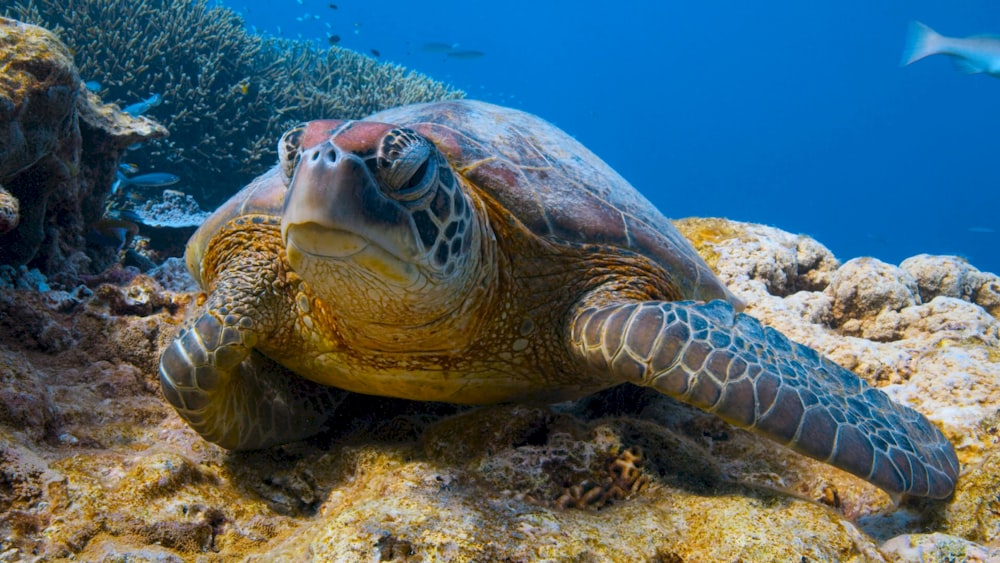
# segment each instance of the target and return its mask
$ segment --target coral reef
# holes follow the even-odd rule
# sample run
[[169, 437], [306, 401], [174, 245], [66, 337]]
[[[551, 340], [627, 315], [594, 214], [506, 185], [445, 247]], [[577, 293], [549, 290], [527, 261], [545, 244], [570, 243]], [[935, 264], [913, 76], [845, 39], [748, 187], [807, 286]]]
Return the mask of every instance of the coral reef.
[[173, 190], [164, 190], [160, 198], [145, 201], [143, 205], [132, 208], [131, 210], [139, 221], [144, 225], [152, 227], [175, 228], [197, 228], [210, 214], [202, 210], [192, 196]]
[[0, 262], [15, 265], [30, 263], [48, 274], [69, 267], [100, 270], [107, 266], [96, 252], [85, 253], [85, 230], [101, 218], [121, 154], [128, 146], [167, 134], [162, 127], [145, 118], [135, 118], [101, 102], [97, 97], [83, 88], [69, 52], [48, 30], [0, 17]]
[[171, 257], [182, 256], [188, 240], [202, 222], [209, 216], [191, 195], [167, 188], [157, 197], [148, 198], [137, 205], [123, 205], [112, 213], [135, 223], [141, 234], [135, 237], [125, 258], [125, 263], [136, 266], [143, 270], [148, 270], [155, 264], [160, 264]]
[[[640, 448], [622, 444], [622, 429], [609, 424], [589, 428], [580, 424], [577, 418], [563, 414], [555, 414], [546, 409], [527, 407], [497, 407], [480, 409], [444, 420], [431, 426], [421, 436], [425, 454], [431, 461], [474, 468], [478, 477], [519, 499], [549, 507], [601, 508], [631, 496], [649, 483], [649, 477], [643, 473], [643, 459]], [[493, 451], [479, 449], [488, 445]], [[502, 443], [504, 450], [496, 451]]]
[[147, 112], [168, 128], [171, 136], [129, 156], [141, 169], [169, 171], [179, 175], [206, 207], [212, 208], [277, 160], [275, 141], [291, 124], [320, 117], [358, 118], [395, 105], [462, 96], [461, 92], [397, 65], [380, 63], [369, 57], [336, 46], [321, 49], [309, 43], [254, 35], [245, 30], [243, 21], [235, 12], [205, 0], [152, 0], [138, 3], [115, 0], [34, 0], [14, 3], [7, 15], [58, 30], [61, 39], [74, 49], [82, 76], [100, 83], [102, 96], [126, 106], [158, 93], [163, 102]]
[[999, 278], [952, 257], [918, 256], [897, 267], [866, 258], [839, 263], [819, 242], [772, 228], [715, 219], [692, 219], [678, 222], [754, 316], [839, 361], [898, 400], [926, 413], [955, 444], [964, 469], [953, 500], [895, 505], [886, 494], [860, 479], [790, 451], [653, 392], [625, 385], [579, 401], [549, 406], [505, 405], [475, 408], [352, 395], [336, 412], [330, 431], [311, 440], [257, 452], [230, 453], [199, 439], [158, 396], [157, 357], [194, 297], [179, 260], [172, 260], [147, 276], [123, 268], [87, 279], [90, 287], [71, 292], [49, 289], [43, 276], [26, 268], [0, 270], [0, 556], [0, 560], [181, 560], [702, 561], [945, 561], [995, 557], [1000, 525], [1000, 321], [992, 314]]

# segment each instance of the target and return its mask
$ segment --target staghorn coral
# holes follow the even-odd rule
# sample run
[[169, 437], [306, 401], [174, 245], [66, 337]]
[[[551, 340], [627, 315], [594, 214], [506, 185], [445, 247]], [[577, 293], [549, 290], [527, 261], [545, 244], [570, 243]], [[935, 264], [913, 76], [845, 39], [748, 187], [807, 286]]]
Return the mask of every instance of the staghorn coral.
[[249, 34], [238, 14], [222, 6], [211, 6], [207, 0], [151, 0], [137, 3], [117, 0], [31, 0], [16, 3], [8, 12], [19, 18], [58, 29], [62, 39], [75, 50], [81, 76], [102, 83], [102, 95], [125, 106], [159, 93], [164, 102], [148, 112], [169, 129], [171, 136], [129, 157], [144, 169], [169, 170], [200, 187], [202, 203], [215, 205], [276, 160], [276, 141], [291, 124], [321, 117], [358, 118], [395, 105], [463, 96], [461, 92], [397, 65], [384, 63], [343, 48], [320, 49], [310, 43]]

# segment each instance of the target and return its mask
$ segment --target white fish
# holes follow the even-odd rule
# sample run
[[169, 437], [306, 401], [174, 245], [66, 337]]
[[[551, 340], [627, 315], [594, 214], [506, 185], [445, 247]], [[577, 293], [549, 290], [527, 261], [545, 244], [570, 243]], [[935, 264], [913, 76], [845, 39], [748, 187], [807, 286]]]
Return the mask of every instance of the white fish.
[[163, 187], [173, 185], [179, 182], [180, 178], [173, 174], [161, 172], [155, 172], [132, 177], [127, 177], [119, 171], [116, 175], [116, 180], [112, 186], [111, 193], [116, 193], [121, 189], [133, 186], [143, 188], [150, 188]]
[[903, 53], [902, 64], [907, 65], [931, 55], [942, 54], [952, 57], [955, 66], [961, 71], [968, 74], [984, 73], [1000, 78], [1000, 35], [977, 35], [964, 38], [947, 37], [939, 34], [925, 24], [915, 21], [911, 23], [906, 45]]
[[131, 115], [134, 117], [138, 117], [146, 112], [151, 108], [160, 105], [162, 102], [162, 96], [155, 93], [148, 98], [140, 102], [135, 103], [125, 107], [122, 111]]

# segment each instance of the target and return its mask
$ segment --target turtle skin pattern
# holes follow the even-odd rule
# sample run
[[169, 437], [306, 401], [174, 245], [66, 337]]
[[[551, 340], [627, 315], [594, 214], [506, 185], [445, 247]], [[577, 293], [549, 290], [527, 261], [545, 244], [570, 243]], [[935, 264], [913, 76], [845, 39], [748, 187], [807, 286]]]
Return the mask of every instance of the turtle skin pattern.
[[704, 305], [689, 301], [636, 303], [583, 309], [572, 328], [572, 340], [586, 360], [617, 373], [628, 374], [631, 380], [698, 407], [733, 424], [765, 436], [792, 449], [866, 479], [895, 496], [945, 498], [952, 493], [960, 467], [950, 442], [924, 417], [912, 409], [896, 403], [846, 369], [745, 314], [736, 314], [730, 304], [717, 300]]

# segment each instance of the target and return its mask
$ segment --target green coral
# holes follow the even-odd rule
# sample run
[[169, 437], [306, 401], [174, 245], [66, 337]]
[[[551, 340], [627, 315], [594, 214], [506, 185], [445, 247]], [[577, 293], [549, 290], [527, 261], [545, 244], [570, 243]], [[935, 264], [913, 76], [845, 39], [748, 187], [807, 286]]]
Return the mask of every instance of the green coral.
[[16, 2], [6, 15], [54, 29], [73, 51], [82, 77], [102, 84], [101, 96], [125, 106], [159, 93], [164, 102], [147, 113], [170, 129], [170, 138], [151, 143], [128, 157], [143, 169], [172, 171], [201, 186], [203, 203], [216, 204], [276, 161], [276, 141], [291, 124], [315, 118], [357, 118], [401, 104], [461, 97], [465, 94], [418, 73], [338, 47], [320, 49], [311, 43], [256, 35], [246, 31], [242, 17], [227, 8], [209, 5], [208, 0], [150, 0], [139, 3], [121, 0], [32, 0]]

